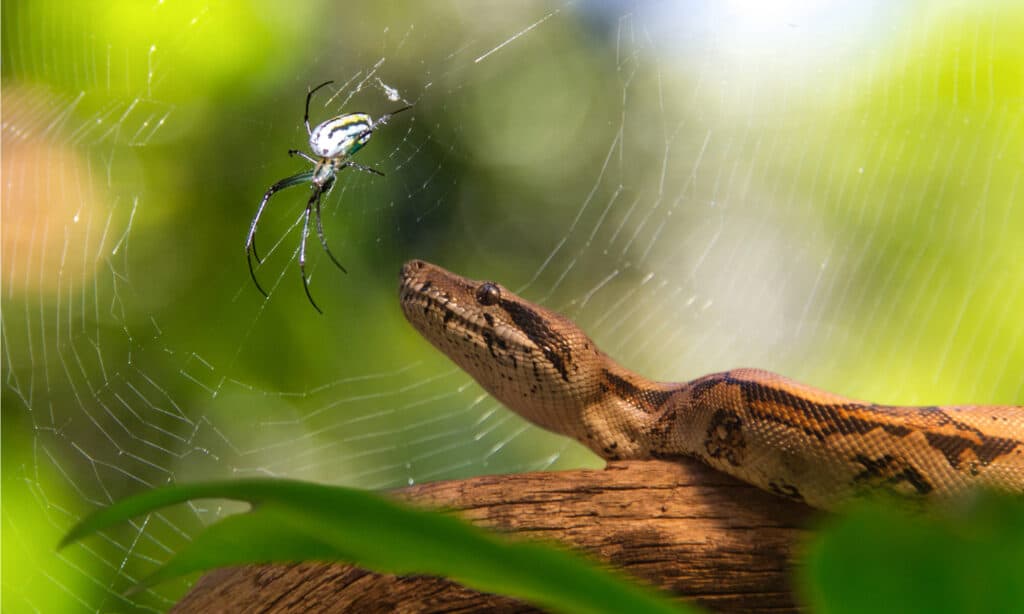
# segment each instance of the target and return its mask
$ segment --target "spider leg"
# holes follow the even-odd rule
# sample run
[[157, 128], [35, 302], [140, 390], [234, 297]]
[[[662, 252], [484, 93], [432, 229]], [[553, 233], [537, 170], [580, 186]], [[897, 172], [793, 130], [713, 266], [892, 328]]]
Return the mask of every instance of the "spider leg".
[[320, 89], [334, 82], [332, 81], [326, 81], [308, 91], [305, 106], [304, 123], [308, 133], [311, 137], [311, 130], [309, 122], [309, 108], [311, 99], [314, 93]]
[[308, 278], [305, 269], [305, 252], [307, 239], [309, 232], [309, 223], [311, 210], [311, 206], [307, 205], [305, 212], [303, 230], [299, 256], [299, 265], [305, 292], [309, 301], [319, 314], [324, 314], [315, 302], [310, 292]]
[[293, 156], [297, 155], [303, 158], [309, 162], [315, 165], [318, 163], [318, 160], [309, 155], [304, 152], [294, 149], [290, 149], [288, 152], [289, 156]]
[[385, 176], [385, 174], [379, 170], [356, 163], [351, 161], [348, 161], [343, 164], [343, 166], [349, 166], [361, 171], [378, 175], [379, 176]]
[[311, 181], [313, 171], [308, 171], [284, 179], [272, 185], [266, 192], [252, 221], [245, 245], [246, 255], [250, 274], [258, 290], [267, 298], [267, 293], [258, 282], [254, 271], [253, 258], [260, 264], [261, 260], [256, 252], [255, 237], [258, 223], [270, 199], [274, 194], [282, 189]]
[[377, 119], [374, 125], [374, 129], [381, 126], [386, 124], [393, 116], [410, 109], [413, 108], [413, 105], [408, 105], [395, 111], [386, 114]]
[[347, 274], [347, 271], [334, 256], [327, 245], [323, 229], [321, 214], [321, 193], [318, 193], [311, 199], [310, 204], [315, 200], [316, 227], [320, 242], [325, 251], [334, 264], [343, 272]]

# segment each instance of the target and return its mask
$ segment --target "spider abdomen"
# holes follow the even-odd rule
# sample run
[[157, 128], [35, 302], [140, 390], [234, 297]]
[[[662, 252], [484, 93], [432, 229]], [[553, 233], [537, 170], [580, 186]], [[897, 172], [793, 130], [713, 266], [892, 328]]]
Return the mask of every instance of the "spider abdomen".
[[352, 113], [330, 119], [316, 126], [310, 134], [310, 146], [314, 155], [324, 158], [349, 157], [360, 149], [370, 140], [374, 127], [373, 119], [366, 113]]

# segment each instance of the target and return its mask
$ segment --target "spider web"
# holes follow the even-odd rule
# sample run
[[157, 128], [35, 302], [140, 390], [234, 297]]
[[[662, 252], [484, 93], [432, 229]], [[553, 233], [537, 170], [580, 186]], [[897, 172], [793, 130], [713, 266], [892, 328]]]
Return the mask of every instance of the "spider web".
[[[1024, 12], [1010, 4], [776, 3], [770, 12], [759, 3], [456, 3], [445, 8], [386, 2], [349, 7], [152, 2], [73, 8], [47, 0], [3, 5], [3, 606], [15, 610], [166, 610], [188, 585], [180, 582], [126, 597], [122, 592], [231, 506], [202, 502], [156, 514], [56, 554], [51, 545], [86, 512], [146, 487], [216, 478], [276, 475], [377, 489], [489, 473], [601, 466], [583, 447], [533, 427], [506, 410], [420, 340], [401, 318], [395, 298], [398, 266], [406, 258], [422, 257], [474, 278], [494, 279], [577, 320], [609, 354], [651, 377], [675, 381], [742, 365], [771, 369], [838, 393], [892, 403], [1024, 403], [1024, 124]], [[387, 177], [344, 171], [324, 205], [325, 233], [347, 276], [324, 257], [315, 235], [309, 242], [311, 290], [326, 314], [318, 317], [302, 293], [297, 257], [306, 187], [276, 194], [260, 227], [262, 299], [248, 277], [241, 243], [265, 187], [306, 167], [285, 150], [307, 147], [301, 112], [307, 86], [335, 79], [312, 104], [313, 123], [354, 110], [378, 116], [408, 103], [417, 105], [382, 128], [357, 158]]]

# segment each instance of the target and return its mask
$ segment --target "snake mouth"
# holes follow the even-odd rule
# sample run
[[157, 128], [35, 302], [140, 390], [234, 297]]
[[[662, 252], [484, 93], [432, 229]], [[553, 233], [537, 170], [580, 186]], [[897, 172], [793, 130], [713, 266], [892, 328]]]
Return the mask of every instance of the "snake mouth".
[[473, 289], [477, 283], [451, 273], [444, 269], [421, 260], [410, 260], [401, 267], [399, 292], [401, 307], [406, 318], [420, 334], [436, 345], [445, 338], [454, 337], [451, 331], [461, 331], [465, 333], [478, 333], [485, 323], [483, 315], [473, 302]]
[[433, 284], [428, 279], [430, 264], [420, 260], [411, 260], [403, 264], [399, 276], [400, 280], [399, 297], [402, 308], [408, 318], [410, 309], [418, 305], [420, 306], [434, 299], [427, 293]]

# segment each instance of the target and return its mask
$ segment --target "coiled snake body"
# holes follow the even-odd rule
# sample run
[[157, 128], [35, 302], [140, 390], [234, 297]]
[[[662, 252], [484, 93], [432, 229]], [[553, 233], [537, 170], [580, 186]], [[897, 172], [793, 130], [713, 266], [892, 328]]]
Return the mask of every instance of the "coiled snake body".
[[762, 370], [740, 369], [707, 375], [686, 383], [655, 383], [622, 367], [598, 349], [579, 327], [563, 316], [522, 299], [496, 283], [470, 280], [416, 259], [402, 267], [400, 297], [405, 316], [422, 335], [508, 407], [543, 428], [575, 438], [606, 459], [630, 459], [689, 455], [759, 488], [828, 510], [863, 492], [882, 489], [918, 497], [949, 498], [977, 486], [1024, 494], [1024, 406], [890, 406], [850, 400]]

